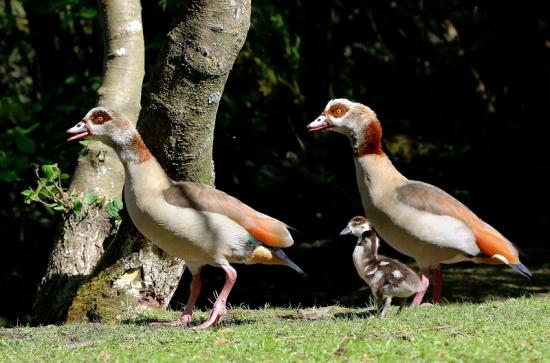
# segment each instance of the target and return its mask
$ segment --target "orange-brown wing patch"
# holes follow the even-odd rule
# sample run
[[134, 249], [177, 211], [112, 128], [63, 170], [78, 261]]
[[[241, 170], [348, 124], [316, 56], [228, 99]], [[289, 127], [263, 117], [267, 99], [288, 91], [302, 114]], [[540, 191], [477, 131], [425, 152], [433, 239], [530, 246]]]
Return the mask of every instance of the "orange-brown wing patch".
[[478, 246], [484, 255], [492, 257], [496, 255], [499, 255], [503, 257], [511, 264], [516, 264], [520, 263], [517, 250], [505, 237], [488, 225], [486, 223], [485, 226], [476, 226], [472, 228]]
[[497, 255], [503, 256], [508, 262], [514, 264], [519, 262], [517, 249], [513, 246], [514, 245], [492, 227], [484, 222], [462, 203], [444, 191], [427, 183], [412, 181], [400, 187], [396, 190], [399, 201], [416, 209], [434, 214], [450, 216], [456, 218], [464, 223], [471, 228], [476, 238], [476, 243], [483, 254], [490, 257]]
[[170, 188], [163, 192], [165, 200], [170, 204], [185, 208], [193, 208], [201, 211], [222, 214], [239, 224], [249, 232], [255, 238], [268, 246], [277, 247], [287, 247], [293, 245], [293, 240], [285, 224], [273, 218], [258, 212], [252, 208], [233, 197], [219, 190], [203, 184], [188, 182], [177, 182]]
[[254, 211], [256, 215], [254, 219], [254, 225], [250, 228], [244, 228], [257, 239], [267, 245], [273, 247], [290, 247], [294, 242], [285, 224], [273, 218]]

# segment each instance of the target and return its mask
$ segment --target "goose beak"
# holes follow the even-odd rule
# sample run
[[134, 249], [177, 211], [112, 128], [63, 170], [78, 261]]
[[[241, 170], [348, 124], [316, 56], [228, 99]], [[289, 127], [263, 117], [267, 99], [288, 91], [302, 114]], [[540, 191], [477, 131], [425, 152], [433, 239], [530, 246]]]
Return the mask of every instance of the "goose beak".
[[70, 135], [72, 135], [67, 140], [67, 141], [71, 141], [84, 138], [90, 135], [89, 131], [84, 121], [81, 121], [73, 127], [65, 131]]
[[346, 228], [345, 228], [340, 232], [340, 236], [342, 236], [352, 234], [352, 232], [350, 228], [348, 227], [350, 226], [346, 226]]
[[329, 123], [325, 115], [320, 115], [316, 120], [307, 125], [308, 131], [311, 132], [315, 132], [335, 127], [330, 124]]

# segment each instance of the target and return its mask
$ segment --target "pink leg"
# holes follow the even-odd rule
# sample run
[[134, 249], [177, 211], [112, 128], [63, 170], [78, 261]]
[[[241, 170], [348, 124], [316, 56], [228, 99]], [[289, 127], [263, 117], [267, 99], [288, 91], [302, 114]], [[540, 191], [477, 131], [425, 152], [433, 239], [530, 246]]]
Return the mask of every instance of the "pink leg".
[[190, 294], [185, 308], [179, 320], [181, 323], [181, 325], [187, 326], [191, 323], [192, 319], [192, 315], [193, 309], [195, 305], [201, 290], [202, 284], [200, 275], [200, 271], [199, 273], [193, 275], [192, 281], [190, 285]]
[[429, 285], [429, 279], [427, 275], [427, 273], [424, 269], [424, 271], [421, 271], [420, 276], [421, 278], [421, 282], [423, 286], [423, 290], [419, 291], [415, 296], [411, 304], [411, 306], [419, 306], [422, 302], [422, 300], [424, 296]]
[[192, 320], [192, 312], [201, 290], [202, 284], [200, 274], [200, 270], [199, 273], [193, 275], [192, 281], [190, 285], [190, 294], [186, 306], [179, 319], [168, 323], [164, 322], [155, 322], [150, 325], [154, 326], [185, 326], [185, 327], [189, 326]]
[[208, 319], [196, 328], [198, 329], [205, 329], [215, 325], [219, 324], [223, 316], [227, 314], [226, 302], [230, 292], [237, 278], [237, 273], [230, 265], [222, 266], [226, 274], [226, 280], [224, 285], [218, 297], [214, 303], [212, 311]]
[[438, 263], [434, 269], [433, 290], [433, 294], [432, 299], [434, 304], [435, 304], [439, 303], [442, 295], [442, 291], [443, 279], [441, 267], [440, 263], [439, 265]]

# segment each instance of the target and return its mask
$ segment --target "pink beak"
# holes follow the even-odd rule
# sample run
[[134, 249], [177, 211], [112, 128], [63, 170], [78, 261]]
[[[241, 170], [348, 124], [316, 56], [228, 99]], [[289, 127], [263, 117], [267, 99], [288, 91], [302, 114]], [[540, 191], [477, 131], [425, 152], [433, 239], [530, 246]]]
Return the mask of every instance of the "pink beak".
[[307, 125], [308, 131], [311, 132], [315, 132], [327, 129], [334, 127], [333, 125], [329, 124], [329, 123], [325, 115], [320, 115], [316, 120]]
[[84, 138], [88, 136], [89, 132], [85, 122], [81, 121], [78, 123], [73, 127], [65, 131], [69, 134], [73, 135], [66, 140], [70, 141]]

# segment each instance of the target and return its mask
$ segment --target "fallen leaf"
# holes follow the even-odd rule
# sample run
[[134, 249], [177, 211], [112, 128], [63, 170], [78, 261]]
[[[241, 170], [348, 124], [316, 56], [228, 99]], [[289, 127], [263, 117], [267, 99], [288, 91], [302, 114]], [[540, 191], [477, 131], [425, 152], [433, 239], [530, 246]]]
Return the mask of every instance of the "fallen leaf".
[[230, 341], [222, 337], [218, 337], [214, 339], [214, 343], [218, 345], [224, 345], [228, 343]]
[[234, 331], [234, 329], [230, 328], [223, 328], [219, 330], [218, 329], [218, 333], [224, 334], [227, 333], [233, 333]]
[[17, 339], [17, 340], [26, 338], [28, 334], [15, 332], [2, 332], [1, 334], [0, 332], [0, 336], [4, 336], [13, 339]]
[[339, 356], [347, 356], [349, 351], [345, 348], [343, 347], [339, 347], [334, 353], [334, 355]]
[[312, 320], [327, 319], [333, 317], [333, 312], [331, 307], [322, 307], [324, 308], [303, 309], [299, 310], [298, 313], [298, 317], [302, 319], [308, 320]]
[[204, 354], [200, 354], [194, 355], [191, 359], [191, 361], [204, 360], [206, 360], [210, 358], [210, 356], [206, 354], [202, 353]]

